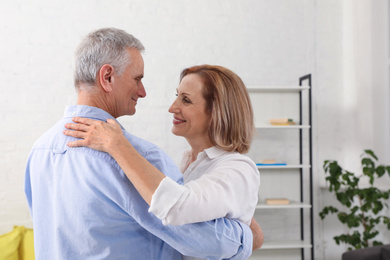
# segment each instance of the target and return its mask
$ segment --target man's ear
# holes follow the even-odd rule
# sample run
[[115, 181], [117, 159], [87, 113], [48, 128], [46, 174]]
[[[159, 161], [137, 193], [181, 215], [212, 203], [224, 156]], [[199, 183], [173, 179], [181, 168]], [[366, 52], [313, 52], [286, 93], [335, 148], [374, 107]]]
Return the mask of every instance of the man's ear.
[[104, 64], [100, 69], [98, 75], [97, 75], [99, 83], [105, 92], [111, 92], [112, 90], [112, 78], [114, 73], [114, 69], [111, 65], [107, 64]]

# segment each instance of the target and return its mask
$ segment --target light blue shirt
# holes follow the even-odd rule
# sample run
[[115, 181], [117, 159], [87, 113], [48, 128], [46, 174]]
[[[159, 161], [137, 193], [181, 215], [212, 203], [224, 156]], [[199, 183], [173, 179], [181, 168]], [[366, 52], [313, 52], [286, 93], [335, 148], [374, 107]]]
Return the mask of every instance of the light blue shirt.
[[[207, 222], [177, 226], [164, 226], [160, 220], [148, 211], [149, 207], [136, 190], [115, 161], [109, 154], [84, 147], [70, 148], [65, 144], [75, 138], [63, 135], [64, 126], [74, 116], [90, 118], [105, 121], [109, 118], [115, 119], [106, 112], [98, 108], [86, 106], [71, 106], [66, 109], [64, 117], [36, 141], [29, 157], [26, 169], [25, 182], [25, 191], [33, 220], [36, 260], [115, 259], [169, 260], [180, 259], [180, 253], [207, 259], [247, 259], [252, 253], [252, 233], [249, 227], [236, 221], [223, 218]], [[140, 153], [144, 157], [157, 168], [175, 181], [182, 183], [182, 175], [171, 159], [158, 147], [127, 132], [122, 128], [125, 136]]]

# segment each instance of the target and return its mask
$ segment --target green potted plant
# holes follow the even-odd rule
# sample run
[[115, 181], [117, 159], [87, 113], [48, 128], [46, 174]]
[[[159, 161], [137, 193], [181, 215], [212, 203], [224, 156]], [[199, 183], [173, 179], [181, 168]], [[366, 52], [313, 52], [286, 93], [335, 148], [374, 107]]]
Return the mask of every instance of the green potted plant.
[[[326, 160], [323, 165], [326, 175], [326, 180], [329, 185], [329, 191], [333, 193], [339, 202], [344, 206], [342, 210], [332, 206], [326, 206], [319, 214], [322, 220], [328, 215], [336, 213], [339, 220], [342, 224], [347, 225], [349, 229], [348, 233], [338, 235], [334, 237], [336, 244], [344, 243], [350, 246], [347, 250], [357, 249], [384, 244], [374, 238], [379, 234], [378, 225], [383, 223], [390, 231], [390, 217], [382, 214], [384, 207], [388, 207], [387, 201], [389, 198], [390, 190], [381, 190], [373, 186], [374, 180], [381, 177], [387, 173], [390, 177], [390, 166], [381, 165], [375, 166], [378, 159], [372, 150], [365, 150], [361, 160], [362, 168], [362, 173], [357, 175], [344, 169], [335, 160]], [[368, 187], [361, 187], [361, 181], [364, 176], [368, 177], [369, 181]]]

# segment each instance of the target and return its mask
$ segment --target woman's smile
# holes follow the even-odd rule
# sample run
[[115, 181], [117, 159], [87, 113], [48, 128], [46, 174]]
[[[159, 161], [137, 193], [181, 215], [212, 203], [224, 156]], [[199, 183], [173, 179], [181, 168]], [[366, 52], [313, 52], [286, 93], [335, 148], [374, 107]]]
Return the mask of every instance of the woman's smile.
[[183, 120], [176, 117], [174, 117], [173, 122], [173, 124], [180, 124], [186, 122], [186, 120]]

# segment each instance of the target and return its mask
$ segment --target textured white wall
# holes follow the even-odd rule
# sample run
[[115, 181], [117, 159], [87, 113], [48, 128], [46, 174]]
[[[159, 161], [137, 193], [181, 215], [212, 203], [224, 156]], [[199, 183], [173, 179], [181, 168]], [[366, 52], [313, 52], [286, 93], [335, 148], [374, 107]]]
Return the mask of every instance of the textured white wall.
[[[197, 1], [155, 0], [79, 1], [20, 0], [4, 2], [0, 10], [0, 47], [0, 74], [2, 79], [0, 101], [0, 234], [10, 231], [13, 225], [32, 225], [23, 191], [24, 169], [30, 148], [38, 137], [61, 117], [65, 106], [75, 104], [76, 98], [72, 80], [73, 52], [80, 40], [89, 32], [98, 28], [111, 26], [123, 29], [139, 38], [146, 46], [144, 83], [148, 96], [138, 103], [136, 116], [119, 119], [128, 130], [159, 145], [178, 162], [182, 152], [187, 146], [184, 140], [170, 134], [171, 117], [167, 110], [174, 97], [180, 71], [187, 66], [205, 63], [223, 65], [238, 73], [247, 85], [281, 85], [296, 84], [298, 76], [313, 72], [314, 139], [315, 202], [321, 206], [326, 195], [318, 187], [323, 184], [322, 160], [332, 158], [340, 158], [347, 163], [352, 161], [348, 154], [359, 155], [363, 148], [376, 145], [385, 155], [389, 153], [375, 137], [375, 126], [355, 122], [359, 120], [370, 120], [376, 112], [372, 101], [364, 107], [363, 113], [357, 105], [350, 109], [343, 105], [347, 99], [359, 105], [361, 95], [350, 95], [362, 91], [350, 84], [347, 90], [343, 85], [345, 78], [346, 36], [344, 7], [342, 1], [312, 0], [201, 0]], [[317, 259], [339, 259], [342, 248], [336, 247], [331, 239], [332, 233], [316, 216], [315, 228]], [[369, 98], [378, 94], [370, 90], [370, 80], [366, 80], [369, 87], [364, 88], [364, 96]], [[370, 133], [364, 141], [355, 132]], [[389, 118], [388, 111], [381, 111]], [[323, 247], [324, 239], [327, 244]]]
[[[316, 75], [315, 80], [314, 127], [315, 131], [314, 142], [314, 182], [317, 186], [315, 190], [315, 217], [325, 205], [340, 205], [325, 187], [324, 175], [322, 168], [323, 161], [329, 159], [337, 160], [344, 168], [357, 174], [361, 174], [360, 163], [360, 157], [364, 149], [372, 149], [377, 155], [382, 163], [390, 164], [389, 135], [389, 102], [390, 98], [388, 76], [386, 69], [388, 38], [387, 30], [388, 26], [388, 1], [342, 0], [344, 1], [316, 1], [315, 50]], [[331, 216], [324, 220], [316, 223], [316, 236], [317, 256], [321, 256], [325, 259], [339, 259], [346, 246], [337, 246], [333, 240], [333, 236], [346, 232], [346, 228], [339, 223], [336, 216]], [[381, 179], [378, 186], [390, 189], [390, 181], [387, 177]], [[385, 242], [390, 243], [390, 231], [379, 236]], [[385, 214], [389, 215], [390, 211], [386, 210]], [[380, 229], [385, 230], [385, 226]]]

